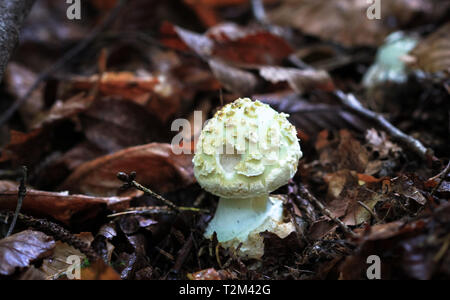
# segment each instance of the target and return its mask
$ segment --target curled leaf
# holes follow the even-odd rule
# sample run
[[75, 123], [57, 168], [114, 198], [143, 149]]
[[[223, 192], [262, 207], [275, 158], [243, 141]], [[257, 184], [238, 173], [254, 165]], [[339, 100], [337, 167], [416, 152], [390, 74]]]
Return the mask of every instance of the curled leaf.
[[34, 231], [27, 230], [10, 236], [1, 240], [0, 241], [0, 275], [11, 275], [19, 268], [24, 268], [30, 266], [31, 263], [42, 258], [49, 256], [52, 252], [55, 246], [55, 243], [53, 239], [43, 233]]

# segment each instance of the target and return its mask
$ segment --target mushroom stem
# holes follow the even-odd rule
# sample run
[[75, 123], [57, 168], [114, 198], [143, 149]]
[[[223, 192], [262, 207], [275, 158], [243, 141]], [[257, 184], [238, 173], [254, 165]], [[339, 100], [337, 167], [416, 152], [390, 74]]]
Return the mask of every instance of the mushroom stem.
[[230, 247], [236, 249], [241, 243], [240, 252], [250, 258], [260, 258], [264, 252], [264, 247], [263, 238], [258, 234], [265, 231], [273, 232], [283, 238], [292, 232], [293, 228], [283, 223], [283, 201], [276, 197], [266, 195], [264, 196], [244, 199], [238, 198], [233, 199], [227, 198], [220, 198], [218, 206], [214, 217], [209, 224], [205, 233], [205, 238], [210, 238], [216, 232], [218, 241], [225, 247]]

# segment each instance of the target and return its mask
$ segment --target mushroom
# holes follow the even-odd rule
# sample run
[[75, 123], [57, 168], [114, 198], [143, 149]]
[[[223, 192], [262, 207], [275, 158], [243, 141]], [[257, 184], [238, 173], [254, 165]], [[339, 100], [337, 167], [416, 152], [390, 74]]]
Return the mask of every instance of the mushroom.
[[193, 161], [195, 177], [200, 185], [207, 191], [220, 197], [215, 215], [206, 229], [205, 237], [211, 239], [215, 231], [219, 243], [226, 248], [239, 249], [238, 256], [250, 258], [261, 258], [264, 253], [264, 244], [261, 232], [269, 231], [284, 239], [294, 230], [293, 223], [283, 221], [283, 199], [279, 196], [271, 196], [270, 193], [287, 183], [296, 173], [299, 160], [302, 156], [296, 129], [287, 119], [287, 114], [277, 112], [268, 105], [246, 98], [237, 100], [223, 107], [207, 122], [200, 135]]

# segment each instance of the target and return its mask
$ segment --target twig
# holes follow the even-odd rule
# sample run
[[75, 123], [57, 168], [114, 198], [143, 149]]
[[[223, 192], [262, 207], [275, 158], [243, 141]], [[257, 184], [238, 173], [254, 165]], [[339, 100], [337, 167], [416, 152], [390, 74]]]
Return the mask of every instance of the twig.
[[182, 248], [179, 251], [173, 269], [177, 274], [181, 269], [184, 263], [190, 254], [194, 244], [194, 240], [192, 232], [188, 239], [184, 244]]
[[431, 155], [431, 151], [426, 148], [420, 141], [406, 134], [397, 128], [383, 117], [382, 115], [372, 111], [362, 106], [362, 104], [357, 100], [353, 94], [346, 94], [341, 91], [337, 91], [335, 94], [341, 101], [344, 106], [353, 112], [360, 116], [370, 120], [375, 123], [388, 133], [392, 138], [394, 140], [402, 144], [418, 155], [422, 160], [427, 161], [430, 157], [435, 158]]
[[254, 16], [257, 21], [263, 24], [265, 24], [268, 22], [267, 17], [264, 6], [262, 0], [253, 0], [251, 1], [252, 5], [252, 11]]
[[173, 255], [162, 249], [158, 247], [154, 247], [155, 249], [156, 250], [162, 255], [171, 261], [174, 261], [175, 259]]
[[[99, 259], [100, 257], [89, 245], [56, 223], [41, 219], [36, 219], [32, 217], [19, 213], [18, 216], [18, 220], [26, 226], [31, 227], [35, 229], [43, 232], [51, 236], [56, 240], [64, 242], [77, 249], [81, 252], [85, 254], [89, 261], [93, 262]], [[0, 212], [0, 216], [6, 217], [7, 218], [11, 216], [13, 212]]]
[[[136, 177], [136, 172], [131, 172], [129, 175], [123, 172], [119, 172], [117, 175], [118, 179], [124, 182], [123, 189], [127, 189], [133, 187], [144, 192], [144, 193], [153, 197], [159, 200], [167, 206], [158, 208], [153, 207], [133, 208], [130, 213], [144, 213], [147, 209], [147, 213], [159, 213], [164, 212], [166, 213], [170, 209], [178, 213], [185, 211], [190, 211], [200, 213], [209, 213], [208, 210], [192, 207], [179, 207], [169, 200], [166, 199], [158, 194], [147, 188], [143, 186], [134, 180]], [[126, 213], [121, 213], [115, 215], [128, 214]]]
[[353, 238], [356, 238], [357, 236], [351, 229], [340, 220], [337, 218], [333, 217], [332, 213], [317, 199], [315, 198], [303, 184], [299, 184], [299, 191], [300, 195], [316, 205], [320, 210], [323, 214], [329, 218], [339, 226], [342, 230]]
[[[33, 84], [27, 91], [25, 95], [15, 101], [12, 106], [1, 115], [0, 120], [0, 127], [4, 125], [14, 114], [17, 110], [30, 96], [40, 85], [44, 81], [51, 75], [57, 71], [67, 63], [73, 59], [92, 43], [100, 33], [104, 31], [114, 20], [121, 11], [127, 0], [119, 0], [116, 6], [110, 13], [103, 22], [93, 29], [93, 31], [82, 41], [78, 45], [67, 52], [59, 59], [58, 58], [57, 62], [46, 69], [41, 73]], [[22, 2], [20, 1], [11, 1], [14, 2]]]
[[431, 195], [433, 195], [439, 188], [442, 184], [445, 179], [449, 175], [450, 171], [450, 160], [449, 162], [444, 170], [434, 177], [429, 179], [433, 180], [439, 178], [440, 178], [439, 182], [438, 183], [433, 189], [431, 192]]
[[298, 186], [292, 180], [289, 182], [288, 189], [288, 196], [297, 206], [309, 221], [311, 223], [315, 223], [313, 222], [317, 221], [318, 217], [314, 208], [311, 203], [307, 200], [299, 196], [298, 191]]
[[151, 190], [150, 189], [143, 186], [134, 180], [136, 177], [136, 172], [131, 172], [130, 175], [127, 174], [123, 172], [119, 172], [117, 175], [118, 179], [124, 182], [122, 189], [127, 189], [131, 187], [133, 187], [144, 192], [145, 193], [159, 200], [176, 212], [180, 212], [180, 210], [175, 204], [156, 193]]
[[30, 11], [35, 1], [36, 0], [18, 0], [14, 1], [6, 0], [0, 0], [0, 83], [2, 80], [4, 71], [17, 44], [19, 39], [19, 34], [23, 23]]
[[106, 217], [111, 218], [112, 218], [125, 215], [136, 214], [174, 214], [174, 211], [170, 209], [170, 208], [166, 206], [161, 206], [163, 207], [138, 207], [126, 210], [122, 212], [111, 214]]
[[[176, 212], [167, 206], [151, 206], [149, 207], [135, 207], [122, 212], [120, 212], [113, 214], [108, 215], [107, 217], [111, 218], [125, 215], [136, 214], [173, 214]], [[205, 209], [203, 209], [192, 207], [178, 207], [180, 211], [189, 211], [201, 213], [209, 213], [209, 211]]]
[[380, 223], [381, 221], [375, 212], [369, 207], [364, 203], [360, 201], [357, 201], [359, 205], [360, 205], [374, 217], [377, 223]]
[[24, 165], [22, 168], [22, 177], [20, 181], [20, 185], [18, 191], [18, 199], [16, 209], [11, 223], [7, 233], [6, 236], [7, 237], [11, 235], [15, 227], [17, 220], [19, 214], [23, 203], [23, 201], [26, 195], [27, 169]]

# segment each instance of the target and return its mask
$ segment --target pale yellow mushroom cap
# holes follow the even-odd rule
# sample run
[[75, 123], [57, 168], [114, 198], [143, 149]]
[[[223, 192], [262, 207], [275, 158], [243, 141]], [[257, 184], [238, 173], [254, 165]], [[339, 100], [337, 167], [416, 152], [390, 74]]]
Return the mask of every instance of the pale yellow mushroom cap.
[[266, 195], [287, 183], [293, 177], [297, 170], [298, 162], [302, 155], [295, 127], [287, 119], [287, 114], [277, 112], [268, 105], [246, 98], [237, 100], [225, 106], [210, 119], [205, 126], [199, 138], [195, 155], [193, 160], [195, 176], [202, 187], [210, 193], [227, 198], [245, 198]]

